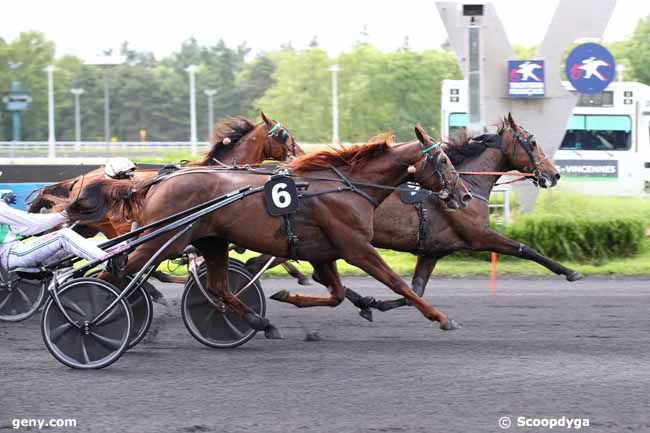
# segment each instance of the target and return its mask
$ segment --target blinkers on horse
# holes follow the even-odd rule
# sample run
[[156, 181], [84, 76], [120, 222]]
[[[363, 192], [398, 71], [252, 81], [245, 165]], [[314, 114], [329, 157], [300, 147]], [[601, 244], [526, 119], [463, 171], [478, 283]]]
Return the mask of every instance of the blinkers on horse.
[[272, 150], [272, 141], [275, 139], [282, 144], [283, 151], [282, 160], [293, 159], [297, 156], [295, 140], [281, 123], [276, 121], [275, 125], [268, 130], [267, 137], [267, 150], [266, 148], [267, 155], [270, 155]]

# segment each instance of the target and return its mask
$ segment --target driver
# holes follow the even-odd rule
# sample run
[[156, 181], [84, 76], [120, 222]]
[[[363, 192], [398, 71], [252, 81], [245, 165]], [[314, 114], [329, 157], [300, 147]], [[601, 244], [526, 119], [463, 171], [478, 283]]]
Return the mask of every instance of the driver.
[[136, 169], [136, 165], [132, 161], [125, 157], [114, 157], [109, 159], [106, 163], [104, 167], [104, 173], [106, 178], [117, 179], [129, 179], [133, 177]]
[[90, 261], [106, 257], [106, 252], [99, 248], [91, 241], [84, 238], [69, 228], [65, 228], [39, 236], [27, 242], [21, 242], [21, 239], [56, 228], [67, 222], [68, 218], [66, 213], [33, 214], [10, 207], [4, 200], [0, 200], [0, 265], [9, 270], [17, 268], [25, 268], [36, 271], [48, 264], [56, 262], [71, 254]]

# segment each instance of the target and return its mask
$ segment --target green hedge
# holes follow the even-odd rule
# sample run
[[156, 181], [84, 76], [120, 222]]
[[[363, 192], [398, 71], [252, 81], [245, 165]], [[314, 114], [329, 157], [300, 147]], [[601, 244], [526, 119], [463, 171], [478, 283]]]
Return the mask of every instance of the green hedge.
[[645, 225], [643, 219], [636, 216], [613, 216], [609, 215], [605, 217], [577, 217], [542, 214], [543, 215], [521, 215], [517, 217], [514, 223], [506, 227], [505, 231], [507, 236], [531, 246], [541, 253], [557, 260], [598, 261], [618, 257], [627, 257], [639, 253], [645, 234]]

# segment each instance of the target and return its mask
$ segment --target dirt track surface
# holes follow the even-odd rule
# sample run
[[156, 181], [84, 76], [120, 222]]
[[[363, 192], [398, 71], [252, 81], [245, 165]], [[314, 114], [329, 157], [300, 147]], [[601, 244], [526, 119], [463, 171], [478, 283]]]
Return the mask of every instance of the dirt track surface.
[[[591, 279], [569, 284], [559, 278], [543, 279], [509, 279], [500, 281], [496, 296], [491, 296], [488, 281], [481, 279], [441, 279], [430, 282], [425, 298], [465, 325], [461, 330], [445, 333], [410, 307], [375, 315], [375, 323], [363, 321], [349, 302], [334, 309], [300, 309], [269, 300], [268, 318], [286, 334], [283, 341], [269, 341], [259, 335], [239, 349], [223, 351], [203, 347], [186, 332], [179, 312], [180, 287], [167, 285], [162, 288], [171, 303], [166, 307], [156, 305], [154, 325], [146, 340], [104, 371], [75, 371], [62, 366], [49, 355], [42, 342], [38, 316], [21, 323], [0, 323], [0, 431], [39, 431], [35, 428], [12, 430], [12, 420], [26, 418], [75, 418], [78, 427], [42, 429], [57, 432], [428, 432], [567, 431], [567, 428], [517, 427], [517, 418], [588, 418], [591, 425], [580, 430], [590, 432], [650, 431], [650, 280], [626, 279]], [[348, 278], [345, 284], [371, 296], [393, 297], [371, 279]], [[289, 280], [263, 280], [267, 296], [282, 288], [317, 293], [319, 288], [299, 289]], [[506, 431], [496, 424], [503, 415], [511, 418], [513, 425]], [[317, 331], [322, 341], [304, 342], [306, 332]]]

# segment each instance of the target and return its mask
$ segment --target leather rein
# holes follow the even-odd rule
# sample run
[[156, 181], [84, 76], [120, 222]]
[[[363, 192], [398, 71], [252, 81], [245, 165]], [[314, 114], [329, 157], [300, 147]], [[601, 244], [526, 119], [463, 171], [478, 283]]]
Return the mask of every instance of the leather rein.
[[[495, 183], [495, 186], [510, 184], [526, 180], [532, 178], [535, 183], [540, 176], [539, 165], [547, 159], [546, 155], [541, 161], [537, 161], [533, 153], [533, 148], [537, 145], [532, 133], [523, 138], [519, 132], [510, 127], [505, 130], [511, 131], [515, 139], [528, 155], [533, 166], [533, 172], [491, 171], [484, 172], [480, 171], [457, 171], [457, 174], [462, 175], [504, 176], [519, 176], [518, 178], [500, 183]], [[472, 138], [472, 140], [482, 142], [486, 147], [496, 149], [505, 154], [505, 150], [503, 147], [503, 141], [500, 135], [496, 134], [484, 134]]]

